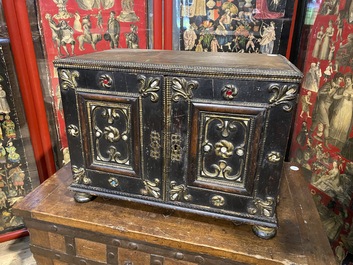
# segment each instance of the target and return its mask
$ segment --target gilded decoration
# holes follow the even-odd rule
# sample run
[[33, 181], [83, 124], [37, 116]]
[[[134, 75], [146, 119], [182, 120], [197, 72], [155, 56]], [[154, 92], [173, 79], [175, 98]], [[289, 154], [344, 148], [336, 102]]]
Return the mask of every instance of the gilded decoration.
[[234, 147], [232, 143], [228, 141], [224, 140], [221, 140], [215, 144], [215, 151], [216, 155], [221, 157], [224, 158], [228, 158], [232, 156], [234, 152]]
[[103, 134], [105, 139], [110, 142], [112, 143], [120, 140], [121, 138], [121, 137], [120, 133], [118, 129], [112, 126], [107, 126], [109, 127], [105, 127], [104, 130]]
[[193, 97], [193, 95], [192, 90], [197, 89], [199, 85], [197, 81], [192, 80], [188, 81], [184, 78], [178, 78], [174, 77], [172, 80], [172, 87], [173, 91], [172, 100], [175, 102], [177, 102], [182, 98], [187, 101], [190, 101]]
[[171, 137], [171, 147], [172, 145], [171, 152], [171, 157], [172, 161], [181, 161], [182, 155], [181, 150], [182, 152], [181, 143], [181, 135], [179, 134], [172, 134]]
[[108, 89], [112, 87], [113, 81], [111, 77], [107, 74], [104, 74], [99, 77], [99, 85], [103, 88], [108, 88]]
[[225, 205], [225, 201], [224, 197], [223, 197], [219, 195], [216, 195], [212, 197], [211, 200], [211, 204], [217, 207], [221, 207]]
[[270, 152], [267, 156], [269, 161], [273, 163], [279, 162], [281, 160], [281, 156], [279, 152], [271, 151], [273, 152]]
[[[218, 162], [213, 164], [210, 167], [214, 170], [212, 171], [207, 169], [207, 167], [205, 163], [203, 163], [203, 172], [205, 176], [213, 178], [217, 177], [218, 178], [228, 180], [239, 180], [240, 177], [242, 173], [242, 170], [240, 170], [235, 174], [230, 174], [236, 170], [233, 167], [229, 166], [227, 162], [223, 160], [219, 160]], [[241, 166], [243, 166], [243, 162], [242, 161]]]
[[241, 118], [237, 119], [236, 117], [225, 117], [221, 116], [204, 114], [202, 115], [203, 125], [203, 139], [201, 143], [201, 177], [205, 178], [222, 179], [228, 181], [242, 182], [243, 181], [242, 177], [245, 163], [245, 147], [247, 143], [247, 133], [249, 121]]
[[186, 185], [183, 184], [177, 185], [176, 181], [171, 181], [170, 184], [170, 200], [173, 201], [181, 201], [185, 200], [186, 201], [190, 201], [192, 200], [192, 196], [191, 195], [187, 193], [187, 189]]
[[237, 123], [235, 121], [223, 120], [219, 120], [220, 122], [217, 126], [222, 133], [222, 137], [227, 137], [229, 136], [231, 132], [235, 132], [237, 128]]
[[259, 198], [255, 198], [251, 204], [248, 208], [248, 212], [253, 215], [255, 215], [255, 214], [267, 217], [271, 217], [274, 215], [275, 209], [275, 199], [271, 197], [268, 197], [264, 200]]
[[160, 157], [161, 139], [161, 138], [159, 133], [155, 131], [152, 131], [150, 135], [150, 156], [155, 159], [159, 159]]
[[128, 108], [123, 106], [119, 107], [100, 106], [90, 105], [92, 120], [92, 126], [94, 134], [92, 137], [94, 138], [96, 159], [99, 161], [116, 163], [121, 164], [129, 164], [130, 154], [129, 138], [130, 130], [130, 123], [129, 118], [130, 112]]
[[72, 124], [70, 124], [67, 128], [67, 130], [68, 134], [74, 137], [76, 137], [80, 134], [79, 133], [78, 127]]
[[159, 186], [160, 182], [160, 180], [156, 178], [156, 179], [153, 180], [155, 181], [143, 180], [144, 187], [145, 185], [144, 189], [141, 189], [141, 193], [144, 195], [149, 196], [151, 196], [158, 199], [161, 195]]
[[110, 177], [108, 180], [109, 184], [113, 187], [114, 187], [114, 188], [119, 186], [119, 182], [118, 179], [114, 177]]
[[224, 99], [229, 100], [230, 100], [234, 99], [237, 94], [238, 94], [238, 90], [234, 85], [230, 84], [226, 85], [221, 89], [221, 91], [222, 95]]
[[86, 173], [84, 168], [80, 167], [80, 168], [75, 165], [72, 166], [72, 167], [74, 183], [78, 184], [82, 184], [89, 185], [91, 184], [91, 179], [86, 176]]
[[139, 84], [139, 93], [140, 93], [142, 97], [146, 97], [150, 95], [151, 97], [151, 101], [153, 102], [157, 102], [159, 99], [159, 97], [157, 93], [160, 89], [160, 78], [158, 77], [151, 77], [147, 78], [146, 76], [142, 75], [138, 75], [137, 77]]
[[270, 103], [275, 105], [284, 104], [283, 109], [288, 112], [290, 112], [293, 108], [294, 102], [296, 98], [298, 87], [297, 85], [285, 85], [281, 86], [278, 84], [273, 84], [269, 87], [269, 91], [273, 93], [273, 96], [269, 99]]
[[120, 116], [118, 112], [118, 110], [110, 108], [104, 108], [101, 115], [104, 118], [106, 118], [108, 123], [110, 124], [114, 123], [114, 119], [116, 119], [120, 118]]
[[71, 72], [70, 70], [62, 69], [59, 73], [61, 80], [62, 80], [61, 83], [62, 88], [65, 89], [65, 90], [70, 88], [73, 89], [77, 88], [78, 84], [77, 83], [76, 78], [79, 77], [79, 72], [77, 71], [73, 71]]

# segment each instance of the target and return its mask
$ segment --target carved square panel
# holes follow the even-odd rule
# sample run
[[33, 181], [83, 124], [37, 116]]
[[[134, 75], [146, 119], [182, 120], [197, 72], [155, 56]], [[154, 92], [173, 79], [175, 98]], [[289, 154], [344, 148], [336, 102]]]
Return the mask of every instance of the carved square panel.
[[264, 123], [265, 108], [240, 107], [224, 105], [212, 105], [212, 107], [202, 104], [194, 103], [195, 112], [194, 110], [193, 125], [192, 140], [194, 147], [197, 165], [194, 172], [192, 182], [188, 184], [214, 189], [232, 192], [250, 194], [255, 173], [254, 166], [258, 157], [258, 152], [261, 138], [261, 134]]
[[136, 149], [140, 140], [138, 136], [138, 128], [139, 123], [137, 118], [138, 108], [137, 100], [134, 98], [127, 98], [108, 96], [97, 96], [90, 94], [81, 93], [79, 97], [80, 105], [82, 109], [82, 114], [81, 121], [82, 131], [87, 133], [84, 137], [84, 145], [89, 154], [86, 159], [87, 167], [93, 169], [110, 172], [119, 173], [126, 175], [134, 176], [138, 175], [140, 159], [139, 153]]

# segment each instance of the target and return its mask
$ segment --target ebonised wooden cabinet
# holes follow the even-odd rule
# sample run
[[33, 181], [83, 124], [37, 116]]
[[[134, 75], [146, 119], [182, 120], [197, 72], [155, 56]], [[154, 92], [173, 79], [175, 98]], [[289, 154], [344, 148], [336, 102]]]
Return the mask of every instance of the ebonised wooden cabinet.
[[55, 61], [59, 76], [74, 180], [70, 188], [76, 192], [75, 199], [80, 202], [89, 201], [92, 196], [105, 196], [185, 211], [252, 224], [257, 235], [264, 238], [270, 238], [276, 234], [277, 221], [275, 213], [284, 156], [296, 103], [298, 87], [303, 75], [281, 55], [197, 53], [187, 52], [118, 49]]

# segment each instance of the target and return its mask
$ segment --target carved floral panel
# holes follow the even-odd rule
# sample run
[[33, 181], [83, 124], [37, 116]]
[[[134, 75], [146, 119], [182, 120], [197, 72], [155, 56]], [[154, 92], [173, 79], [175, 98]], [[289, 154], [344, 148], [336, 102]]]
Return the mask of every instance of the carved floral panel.
[[87, 101], [87, 107], [89, 115], [90, 125], [90, 141], [93, 157], [93, 163], [102, 164], [113, 166], [117, 165], [130, 168], [132, 163], [131, 158], [132, 143], [131, 134], [131, 106], [127, 104], [115, 103], [107, 103], [92, 101]]

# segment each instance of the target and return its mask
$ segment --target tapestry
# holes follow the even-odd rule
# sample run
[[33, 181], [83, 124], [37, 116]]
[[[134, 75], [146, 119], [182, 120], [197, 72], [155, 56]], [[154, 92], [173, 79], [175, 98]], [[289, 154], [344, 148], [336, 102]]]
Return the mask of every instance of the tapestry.
[[25, 123], [23, 115], [18, 115], [22, 110], [23, 106], [18, 100], [19, 91], [15, 95], [14, 89], [19, 87], [14, 75], [14, 68], [10, 50], [9, 41], [5, 39], [0, 39], [0, 234], [2, 234], [23, 228], [24, 224], [21, 218], [12, 214], [12, 207], [15, 202], [27, 195], [32, 189], [32, 177], [29, 169], [28, 154], [33, 156], [33, 153], [28, 153], [30, 148], [30, 144], [26, 144], [26, 151], [22, 132], [25, 132], [29, 139], [28, 131], [23, 130]]
[[139, 49], [148, 48], [148, 22], [147, 1], [121, 0], [101, 0], [97, 1], [85, 0], [38, 0], [39, 22], [51, 82], [50, 91], [56, 123], [56, 127], [63, 155], [64, 164], [69, 161], [68, 156], [65, 123], [63, 113], [57, 72], [53, 65], [53, 60], [71, 56], [80, 55], [110, 49], [122, 48]]
[[313, 21], [307, 49], [303, 81], [301, 89], [295, 126], [292, 141], [291, 154], [295, 161], [301, 164], [306, 177], [324, 227], [337, 260], [341, 264], [350, 264], [353, 260], [350, 256], [353, 251], [353, 228], [352, 224], [353, 210], [352, 198], [353, 186], [353, 70], [353, 0], [311, 0], [309, 4], [311, 17], [306, 21]]
[[207, 0], [181, 0], [180, 17], [180, 50], [202, 52], [226, 52], [249, 53], [264, 53], [271, 54], [278, 53], [279, 49], [285, 14], [286, 0], [230, 0], [217, 1]]

